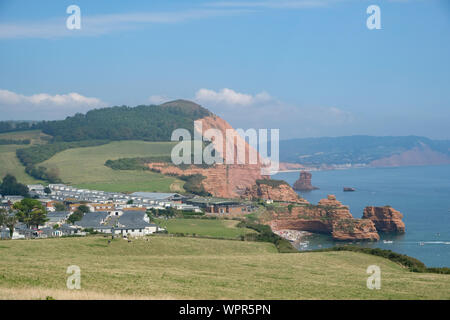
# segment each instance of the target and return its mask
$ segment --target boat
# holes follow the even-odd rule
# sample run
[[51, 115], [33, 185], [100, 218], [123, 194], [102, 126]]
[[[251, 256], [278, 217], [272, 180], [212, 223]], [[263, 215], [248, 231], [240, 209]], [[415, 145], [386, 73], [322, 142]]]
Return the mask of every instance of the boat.
[[394, 242], [391, 240], [383, 240], [383, 243], [387, 244], [391, 244]]
[[352, 192], [357, 190], [351, 187], [344, 187], [343, 190], [345, 192]]

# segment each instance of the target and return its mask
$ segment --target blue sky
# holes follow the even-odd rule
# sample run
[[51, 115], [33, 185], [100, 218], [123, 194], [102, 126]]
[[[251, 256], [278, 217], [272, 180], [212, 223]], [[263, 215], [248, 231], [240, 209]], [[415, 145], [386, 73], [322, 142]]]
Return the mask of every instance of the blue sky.
[[[281, 138], [362, 134], [379, 135], [421, 135], [441, 139], [450, 139], [450, 6], [447, 0], [362, 0], [160, 1], [18, 1], [0, 0], [0, 119], [57, 119], [96, 107], [158, 103], [179, 98], [196, 101], [240, 128], [280, 128]], [[67, 30], [65, 24], [67, 18], [66, 7], [76, 3], [81, 9], [81, 30]], [[381, 10], [381, 30], [369, 30], [366, 26], [367, 6], [377, 4]]]

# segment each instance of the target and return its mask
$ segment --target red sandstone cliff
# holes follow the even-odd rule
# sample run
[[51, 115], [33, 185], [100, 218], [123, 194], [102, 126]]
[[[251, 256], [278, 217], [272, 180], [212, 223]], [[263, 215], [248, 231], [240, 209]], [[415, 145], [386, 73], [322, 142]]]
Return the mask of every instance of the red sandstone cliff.
[[400, 212], [388, 206], [382, 207], [369, 206], [364, 209], [363, 218], [368, 219], [374, 222], [376, 229], [380, 232], [384, 232], [405, 233], [405, 225], [402, 220], [403, 216]]
[[294, 190], [303, 191], [309, 191], [319, 189], [316, 187], [312, 186], [311, 181], [312, 175], [310, 172], [304, 171], [302, 171], [301, 170], [299, 179], [294, 183], [293, 188]]
[[254, 186], [257, 180], [263, 178], [259, 166], [243, 165], [215, 165], [209, 168], [198, 167], [193, 165], [188, 167], [186, 170], [169, 163], [147, 163], [148, 167], [152, 170], [165, 174], [181, 176], [185, 175], [202, 174], [205, 178], [202, 182], [204, 189], [215, 197], [230, 198], [235, 198], [240, 196], [248, 188]]
[[[261, 158], [257, 151], [253, 148], [243, 139], [237, 133], [228, 122], [215, 115], [211, 115], [196, 121], [194, 130], [209, 140], [213, 144], [217, 154], [221, 155], [224, 164], [216, 164], [206, 168], [201, 166], [191, 165], [183, 169], [170, 163], [147, 163], [148, 167], [152, 170], [160, 172], [163, 174], [169, 174], [181, 176], [186, 175], [201, 174], [206, 178], [201, 182], [206, 191], [217, 197], [230, 198], [240, 197], [247, 189], [255, 185], [257, 180], [265, 178], [270, 180], [270, 177], [263, 175], [262, 169], [263, 167]], [[207, 131], [210, 129], [216, 129], [222, 133], [222, 141], [213, 137], [209, 137]], [[239, 147], [245, 152], [245, 159], [242, 159], [244, 164], [238, 164], [237, 157]], [[250, 153], [256, 154], [256, 163], [250, 162]], [[227, 132], [232, 134], [236, 139], [226, 141]], [[226, 164], [229, 159], [233, 164]], [[226, 151], [232, 151], [232, 153]]]
[[329, 195], [327, 199], [320, 200], [317, 206], [306, 204], [301, 204], [280, 212], [272, 212], [273, 219], [269, 223], [273, 230], [277, 230], [288, 229], [329, 234], [336, 240], [379, 240], [379, 236], [373, 222], [367, 219], [355, 219], [351, 214], [348, 207], [344, 205], [336, 199], [334, 195]]
[[286, 182], [277, 180], [258, 180], [255, 185], [251, 187], [246, 189], [242, 197], [249, 200], [256, 200], [260, 199], [278, 201], [298, 203], [303, 203], [307, 204], [308, 202], [300, 197], [298, 195]]

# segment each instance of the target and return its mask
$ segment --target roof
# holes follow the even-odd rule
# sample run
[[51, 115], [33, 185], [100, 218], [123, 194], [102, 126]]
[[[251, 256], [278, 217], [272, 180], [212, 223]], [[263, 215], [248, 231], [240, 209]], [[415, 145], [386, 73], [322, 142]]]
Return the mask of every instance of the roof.
[[129, 195], [133, 196], [145, 198], [153, 200], [166, 200], [172, 197], [180, 197], [181, 195], [177, 193], [167, 193], [149, 192], [135, 192]]
[[101, 224], [106, 218], [109, 214], [106, 212], [87, 212], [80, 221], [75, 222], [75, 224], [84, 228], [96, 228], [103, 227], [105, 226]]
[[47, 217], [49, 222], [58, 222], [65, 219], [69, 216], [70, 212], [60, 211], [58, 212], [51, 212], [47, 213]]
[[47, 217], [65, 217], [69, 215], [71, 213], [67, 211], [56, 211], [54, 212], [49, 212], [47, 213]]
[[230, 199], [216, 198], [209, 198], [198, 197], [186, 200], [186, 203], [194, 204], [213, 205], [223, 205], [238, 204], [241, 202], [239, 201]]
[[119, 224], [119, 228], [143, 228], [147, 227], [152, 226], [152, 225], [145, 221], [144, 218], [146, 214], [144, 213], [146, 212], [134, 211], [124, 211], [124, 213], [120, 216], [118, 220]]

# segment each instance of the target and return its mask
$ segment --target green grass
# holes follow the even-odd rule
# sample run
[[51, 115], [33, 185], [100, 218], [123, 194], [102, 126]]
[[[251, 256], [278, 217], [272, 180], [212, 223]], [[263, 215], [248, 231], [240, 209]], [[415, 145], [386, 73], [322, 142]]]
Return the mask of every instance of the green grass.
[[50, 159], [40, 164], [49, 168], [54, 167], [58, 168], [60, 177], [64, 183], [70, 184], [82, 188], [97, 189], [106, 191], [119, 192], [150, 191], [168, 192], [169, 191], [182, 191], [181, 186], [185, 183], [180, 180], [150, 171], [124, 170], [114, 170], [104, 165], [105, 161], [131, 157], [164, 156], [170, 155], [174, 143], [170, 142], [119, 141], [100, 146], [70, 149], [59, 153]]
[[15, 176], [19, 182], [27, 184], [42, 183], [42, 181], [35, 179], [30, 176], [25, 172], [25, 168], [16, 157], [16, 150], [20, 148], [25, 148], [31, 145], [38, 144], [42, 144], [46, 143], [45, 137], [50, 137], [42, 133], [38, 130], [33, 130], [31, 131], [20, 131], [16, 132], [4, 133], [0, 134], [0, 139], [6, 139], [17, 140], [30, 139], [31, 143], [30, 145], [0, 145], [0, 178], [9, 173]]
[[[31, 143], [31, 145], [38, 144], [43, 144], [47, 143], [47, 139], [51, 138], [52, 137], [48, 135], [43, 133], [39, 130], [30, 130], [28, 131], [21, 131], [4, 133], [0, 133], [0, 139], [13, 140], [22, 140], [29, 139]], [[22, 147], [26, 147], [26, 145], [22, 145]]]
[[[327, 252], [279, 254], [273, 245], [268, 243], [156, 236], [147, 241], [140, 239], [129, 242], [119, 239], [114, 241], [108, 246], [106, 238], [99, 237], [4, 241], [5, 245], [0, 248], [0, 298], [42, 298], [51, 296], [57, 299], [68, 298], [107, 298], [113, 295], [119, 298], [136, 297], [141, 298], [210, 299], [450, 299], [450, 275], [414, 273], [384, 258], [353, 252]], [[66, 289], [67, 269], [71, 264], [81, 267], [81, 290], [75, 293]], [[366, 270], [369, 265], [378, 265], [381, 269], [381, 290], [369, 290], [366, 286], [367, 275]]]
[[240, 228], [236, 226], [239, 222], [235, 220], [211, 219], [172, 219], [166, 220], [162, 219], [158, 219], [158, 224], [172, 234], [180, 233], [189, 234], [194, 234], [201, 236], [236, 239], [243, 235], [250, 233], [255, 233], [255, 231], [247, 228]]

